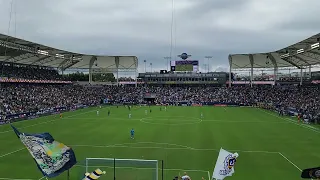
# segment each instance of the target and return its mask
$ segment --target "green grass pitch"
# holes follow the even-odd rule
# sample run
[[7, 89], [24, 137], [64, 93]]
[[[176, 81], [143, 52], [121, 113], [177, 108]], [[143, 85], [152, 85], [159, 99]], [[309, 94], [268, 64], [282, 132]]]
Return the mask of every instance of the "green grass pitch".
[[[320, 154], [320, 128], [296, 124], [294, 119], [290, 119], [286, 117], [279, 117], [275, 113], [255, 108], [225, 107], [170, 107], [165, 111], [156, 106], [151, 107], [153, 112], [149, 113], [149, 107], [136, 107], [132, 109], [132, 118], [128, 119], [128, 111], [125, 107], [103, 107], [100, 111], [100, 116], [95, 115], [98, 108], [81, 109], [77, 111], [64, 113], [63, 119], [58, 118], [58, 115], [47, 116], [32, 120], [13, 123], [22, 132], [31, 133], [50, 132], [57, 141], [62, 142], [74, 149], [79, 165], [71, 169], [70, 176], [72, 180], [77, 179], [85, 171], [80, 162], [87, 158], [114, 158], [164, 160], [164, 179], [171, 179], [175, 176], [186, 171], [194, 180], [203, 177], [207, 179], [212, 176], [212, 172], [218, 155], [218, 151], [221, 147], [232, 152], [239, 152], [239, 157], [235, 169], [235, 175], [226, 179], [243, 180], [253, 179], [266, 180], [285, 179], [298, 180], [300, 175], [300, 169], [319, 166]], [[11, 130], [9, 125], [0, 126], [0, 179], [39, 179], [43, 176], [36, 167], [34, 162], [29, 153]], [[116, 172], [116, 179], [150, 179], [150, 170], [144, 169], [118, 168]], [[109, 167], [101, 167], [101, 169], [107, 171], [107, 175], [101, 177], [100, 180], [106, 180], [113, 177], [112, 172]], [[130, 128], [135, 128], [136, 136], [134, 140], [130, 139]], [[63, 180], [68, 176], [64, 173], [53, 180]], [[107, 108], [111, 109], [111, 116], [107, 116]], [[202, 111], [205, 117], [199, 120]], [[148, 110], [148, 115], [145, 115], [145, 110]], [[159, 179], [161, 179], [161, 172], [159, 172]]]

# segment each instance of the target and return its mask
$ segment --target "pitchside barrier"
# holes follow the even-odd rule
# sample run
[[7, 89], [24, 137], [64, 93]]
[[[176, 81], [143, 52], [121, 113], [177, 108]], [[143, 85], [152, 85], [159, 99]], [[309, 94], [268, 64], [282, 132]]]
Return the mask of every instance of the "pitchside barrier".
[[[80, 165], [81, 167], [79, 179], [83, 178], [85, 173], [90, 173], [98, 169], [102, 170], [107, 172], [103, 176], [102, 174], [101, 179], [126, 179], [149, 180], [158, 180], [159, 178], [163, 179], [163, 161], [154, 160], [132, 159], [127, 159], [105, 158], [88, 158]], [[160, 161], [160, 167], [158, 166]]]

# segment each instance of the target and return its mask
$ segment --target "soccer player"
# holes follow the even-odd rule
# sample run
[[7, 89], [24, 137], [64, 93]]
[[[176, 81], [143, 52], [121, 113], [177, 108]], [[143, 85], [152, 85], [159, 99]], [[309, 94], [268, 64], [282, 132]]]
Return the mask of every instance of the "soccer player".
[[181, 180], [191, 180], [191, 179], [187, 174], [185, 171], [184, 174], [181, 178]]
[[135, 132], [133, 128], [132, 128], [130, 132], [131, 136], [131, 139], [134, 139], [134, 134]]
[[162, 107], [160, 105], [160, 111], [162, 111]]
[[130, 112], [128, 116], [129, 118], [130, 120], [131, 118], [131, 114]]
[[131, 111], [131, 106], [128, 106], [129, 111]]
[[146, 116], [148, 111], [146, 110], [145, 110], [145, 114]]
[[99, 115], [99, 111], [98, 109], [96, 113], [97, 115], [98, 117]]
[[203, 116], [204, 118], [202, 111], [201, 113], [201, 119], [203, 119]]
[[110, 109], [108, 109], [108, 116], [110, 116]]
[[150, 110], [150, 114], [152, 112], [151, 108]]
[[63, 116], [62, 112], [61, 114], [60, 112], [60, 118], [64, 117]]
[[100, 107], [99, 105], [100, 109], [102, 108], [101, 104]]
[[167, 111], [167, 107], [165, 105], [165, 111]]

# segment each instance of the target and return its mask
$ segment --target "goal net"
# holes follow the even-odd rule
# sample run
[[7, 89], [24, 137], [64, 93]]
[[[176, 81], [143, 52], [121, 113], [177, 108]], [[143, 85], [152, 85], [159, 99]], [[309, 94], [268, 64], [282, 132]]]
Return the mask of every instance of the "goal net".
[[104, 158], [86, 158], [83, 170], [83, 176], [86, 172], [90, 173], [98, 168], [102, 170], [102, 171], [106, 171], [106, 174], [101, 176], [98, 180], [122, 179], [139, 180], [158, 180], [158, 160], [154, 160], [132, 159], [126, 159]]

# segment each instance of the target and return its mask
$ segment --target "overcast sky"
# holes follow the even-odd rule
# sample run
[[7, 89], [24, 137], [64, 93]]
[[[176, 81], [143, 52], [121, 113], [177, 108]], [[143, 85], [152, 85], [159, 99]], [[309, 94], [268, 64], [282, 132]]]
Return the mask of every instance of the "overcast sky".
[[[143, 68], [143, 59], [153, 63], [153, 69], [165, 69], [166, 61], [162, 58], [170, 55], [170, 42], [172, 11], [172, 0], [14, 0], [14, 4], [11, 19], [10, 35], [57, 48], [75, 52], [105, 55], [137, 55]], [[205, 61], [204, 56], [214, 56], [210, 63], [210, 70], [227, 70], [228, 64], [228, 54], [239, 53], [263, 52], [276, 50], [287, 46], [318, 33], [320, 29], [320, 21], [319, 14], [320, 0], [181, 0], [174, 0], [175, 8], [173, 41], [174, 46], [172, 55], [177, 59], [177, 55], [185, 52], [192, 55], [191, 59], [200, 60], [202, 70]], [[11, 0], [0, 0], [0, 33], [8, 35], [8, 30], [10, 15], [10, 6]]]

